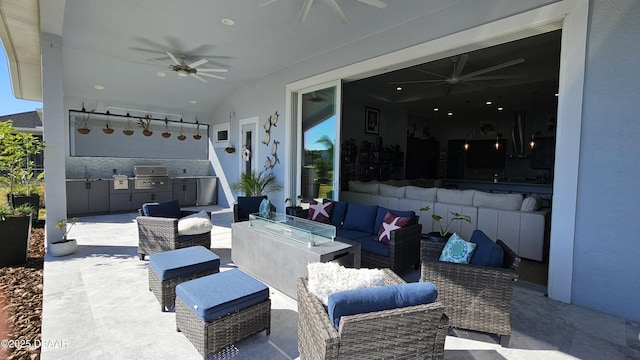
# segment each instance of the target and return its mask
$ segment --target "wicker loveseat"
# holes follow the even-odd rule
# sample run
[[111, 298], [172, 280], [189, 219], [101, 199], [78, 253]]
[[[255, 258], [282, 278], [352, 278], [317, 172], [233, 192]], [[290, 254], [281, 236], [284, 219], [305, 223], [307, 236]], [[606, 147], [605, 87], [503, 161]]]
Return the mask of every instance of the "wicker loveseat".
[[[347, 316], [342, 316], [339, 331], [334, 327], [323, 304], [315, 295], [309, 292], [307, 278], [299, 278], [297, 283], [298, 317], [298, 346], [301, 360], [318, 359], [389, 359], [442, 359], [444, 355], [444, 343], [448, 329], [447, 317], [443, 312], [443, 305], [437, 301], [429, 304], [394, 309]], [[385, 281], [387, 285], [404, 283], [404, 281], [389, 269], [385, 269]]]
[[510, 305], [512, 297], [514, 283], [518, 277], [516, 271], [521, 259], [500, 239], [495, 242], [503, 249], [502, 267], [491, 267], [439, 261], [445, 242], [437, 242], [429, 240], [421, 240], [421, 281], [429, 281], [435, 284], [438, 290], [438, 299], [445, 307], [445, 312], [449, 318], [449, 323], [451, 327], [496, 334], [500, 336], [500, 344], [507, 347], [511, 335], [510, 317]]
[[[178, 230], [178, 223], [181, 218], [198, 212], [192, 211], [181, 211], [177, 200], [172, 200], [168, 202], [143, 204], [143, 208], [139, 210], [140, 216], [136, 217], [139, 241], [138, 248], [138, 255], [140, 260], [144, 260], [145, 256], [150, 254], [194, 246], [200, 245], [210, 249], [211, 245], [211, 231], [190, 235], [179, 235]], [[153, 208], [150, 216], [145, 215], [145, 208]]]

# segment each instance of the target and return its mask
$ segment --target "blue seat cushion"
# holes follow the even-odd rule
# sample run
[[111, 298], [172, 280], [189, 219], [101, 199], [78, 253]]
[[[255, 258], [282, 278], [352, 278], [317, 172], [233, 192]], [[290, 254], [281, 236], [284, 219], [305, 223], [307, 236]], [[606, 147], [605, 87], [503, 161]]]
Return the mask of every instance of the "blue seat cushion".
[[360, 238], [354, 240], [361, 244], [361, 251], [376, 254], [381, 256], [388, 257], [389, 255], [389, 245], [376, 240], [377, 235], [369, 235], [368, 237]]
[[219, 269], [220, 261], [219, 256], [202, 246], [195, 246], [158, 253], [150, 255], [149, 265], [162, 281], [184, 277], [214, 269]]
[[183, 301], [187, 307], [203, 321], [209, 322], [237, 311], [242, 310], [260, 303], [269, 298], [269, 290], [268, 286], [239, 269], [229, 270], [184, 282], [176, 286], [176, 297]]
[[180, 218], [181, 214], [180, 207], [179, 203], [177, 199], [167, 201], [163, 202], [150, 203], [146, 203], [142, 205], [142, 211], [144, 216], [164, 217], [171, 218]]
[[346, 215], [348, 206], [348, 202], [344, 201], [335, 201], [333, 206], [333, 210], [330, 219], [330, 224], [336, 227], [342, 227], [342, 225]]
[[373, 234], [375, 219], [376, 221], [376, 214], [378, 207], [377, 205], [363, 205], [350, 203], [347, 210], [342, 228], [346, 229], [360, 231]]
[[503, 267], [503, 262], [504, 252], [502, 248], [492, 240], [483, 232], [480, 230], [474, 230], [470, 242], [475, 243], [476, 247], [475, 251], [470, 261], [470, 264], [491, 267]]
[[370, 234], [365, 232], [353, 230], [346, 229], [342, 228], [338, 228], [337, 230], [336, 228], [336, 236], [340, 238], [345, 238], [351, 240], [356, 240], [362, 238], [370, 237], [372, 235]]
[[238, 196], [237, 200], [238, 210], [238, 215], [239, 219], [248, 219], [250, 214], [258, 212], [260, 207], [261, 202], [265, 199], [267, 199], [267, 196], [249, 197]]
[[437, 291], [435, 285], [429, 282], [417, 282], [415, 283], [397, 284], [378, 287], [350, 290], [333, 293], [329, 296], [327, 309], [329, 317], [335, 328], [339, 330], [340, 320], [342, 316], [352, 315], [419, 305], [433, 303], [437, 297]]
[[417, 223], [415, 216], [415, 212], [410, 210], [406, 211], [388, 209], [384, 207], [378, 207], [374, 227], [374, 234], [378, 234], [382, 225], [382, 223], [387, 212], [391, 212], [393, 215], [401, 217], [410, 217], [411, 219], [410, 223], [407, 225], [411, 225]]

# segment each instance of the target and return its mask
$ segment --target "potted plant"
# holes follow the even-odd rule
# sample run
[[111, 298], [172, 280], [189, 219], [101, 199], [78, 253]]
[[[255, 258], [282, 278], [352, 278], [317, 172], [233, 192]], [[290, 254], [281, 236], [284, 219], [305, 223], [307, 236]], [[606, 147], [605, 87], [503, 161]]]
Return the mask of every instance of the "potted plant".
[[86, 115], [79, 118], [77, 122], [78, 125], [77, 130], [80, 134], [87, 134], [90, 132], [90, 128], [88, 126], [88, 122], [90, 118], [90, 114], [96, 109], [93, 109], [88, 112], [87, 112], [83, 102], [82, 107], [82, 112], [86, 113]]
[[2, 237], [0, 241], [0, 267], [23, 264], [27, 261], [31, 224], [33, 209], [29, 204], [22, 204], [14, 208], [9, 204], [5, 204], [0, 207], [0, 233]]
[[244, 193], [248, 197], [267, 195], [272, 192], [279, 191], [283, 188], [276, 183], [277, 179], [273, 173], [264, 171], [259, 172], [253, 171], [242, 173], [239, 180], [231, 184], [231, 190]]
[[56, 223], [56, 226], [60, 231], [62, 235], [62, 240], [53, 242], [48, 246], [48, 250], [51, 255], [56, 257], [69, 255], [75, 252], [77, 248], [77, 241], [74, 239], [68, 239], [68, 235], [71, 230], [76, 224], [77, 218], [72, 218], [70, 223], [65, 217]]
[[169, 138], [171, 135], [170, 131], [169, 133], [168, 124], [169, 122], [167, 117], [165, 117], [164, 122], [165, 125], [164, 132], [160, 135], [164, 138]]
[[142, 132], [144, 136], [150, 136], [154, 133], [152, 132], [150, 127], [151, 123], [151, 119], [149, 115], [144, 119], [138, 119], [138, 123], [139, 125], [143, 130]]
[[[449, 212], [453, 215], [447, 222], [442, 216], [435, 214], [431, 215], [433, 221], [436, 225], [438, 227], [438, 231], [429, 233], [427, 236], [430, 240], [439, 241], [444, 241], [448, 239], [451, 235], [450, 231], [454, 223], [458, 221], [465, 221], [471, 224], [471, 220], [470, 216], [461, 214], [456, 212]], [[422, 211], [426, 211], [430, 210], [431, 206], [426, 206], [418, 210]]]
[[285, 209], [286, 214], [288, 215], [295, 216], [299, 216], [303, 210], [303, 209], [300, 205], [301, 200], [303, 199], [303, 195], [297, 195], [295, 203], [293, 199], [289, 198], [285, 199], [285, 204], [290, 204]]
[[12, 209], [24, 203], [30, 204], [35, 210], [34, 221], [37, 221], [37, 216], [39, 209], [40, 196], [36, 192], [44, 175], [42, 172], [35, 176], [34, 168], [35, 164], [34, 160], [36, 156], [43, 152], [44, 146], [43, 142], [38, 138], [31, 134], [25, 133], [19, 133], [14, 130], [11, 121], [0, 123], [0, 168], [4, 173], [0, 180], [6, 186], [7, 200]]
[[106, 120], [105, 127], [101, 130], [106, 134], [112, 134], [114, 131], [115, 130], [111, 127], [109, 115], [110, 115], [109, 111], [107, 109], [106, 113], [107, 117], [107, 122]]

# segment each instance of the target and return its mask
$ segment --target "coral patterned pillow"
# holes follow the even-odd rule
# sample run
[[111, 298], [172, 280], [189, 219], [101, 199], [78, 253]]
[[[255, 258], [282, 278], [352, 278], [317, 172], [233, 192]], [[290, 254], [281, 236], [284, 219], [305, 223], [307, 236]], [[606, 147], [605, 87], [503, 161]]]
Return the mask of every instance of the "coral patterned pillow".
[[334, 206], [334, 202], [330, 201], [325, 203], [319, 202], [312, 199], [310, 205], [307, 218], [308, 219], [324, 223], [330, 223], [330, 217]]
[[383, 219], [382, 227], [381, 225], [377, 238], [377, 241], [381, 242], [388, 245], [390, 241], [391, 231], [404, 227], [410, 224], [411, 220], [411, 217], [405, 217], [397, 216], [391, 213], [392, 212], [387, 212]]

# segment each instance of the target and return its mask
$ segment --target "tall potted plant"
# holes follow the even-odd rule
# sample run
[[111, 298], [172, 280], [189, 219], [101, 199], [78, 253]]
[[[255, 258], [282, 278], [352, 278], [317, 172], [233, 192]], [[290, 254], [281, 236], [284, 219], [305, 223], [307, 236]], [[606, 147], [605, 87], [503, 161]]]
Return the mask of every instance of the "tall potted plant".
[[231, 184], [231, 190], [237, 192], [242, 192], [248, 197], [267, 195], [272, 192], [280, 191], [282, 187], [276, 183], [277, 179], [273, 172], [261, 171], [262, 172], [251, 171], [242, 173], [239, 180]]
[[37, 155], [41, 154], [44, 148], [43, 142], [38, 138], [31, 134], [25, 133], [19, 133], [14, 130], [11, 121], [0, 123], [0, 172], [5, 174], [0, 179], [5, 184], [8, 189], [7, 194], [7, 201], [14, 208], [22, 204], [29, 204], [33, 207], [35, 212], [33, 218], [36, 223], [39, 209], [40, 197], [36, 192], [44, 175], [43, 171], [36, 175], [34, 169], [35, 162], [34, 160]]

